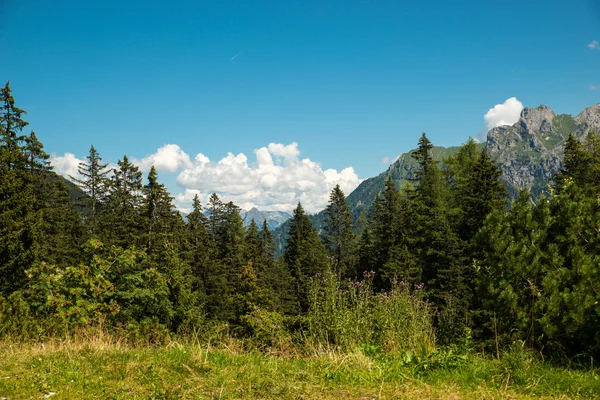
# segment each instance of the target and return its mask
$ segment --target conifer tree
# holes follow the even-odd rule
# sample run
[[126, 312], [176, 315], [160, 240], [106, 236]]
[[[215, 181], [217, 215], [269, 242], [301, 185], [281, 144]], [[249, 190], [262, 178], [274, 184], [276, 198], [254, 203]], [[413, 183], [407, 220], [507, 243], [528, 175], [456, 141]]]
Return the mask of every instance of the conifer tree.
[[109, 193], [107, 197], [106, 206], [101, 218], [102, 235], [105, 239], [107, 244], [119, 246], [125, 248], [135, 244], [142, 233], [142, 222], [140, 214], [140, 207], [142, 199], [142, 175], [138, 168], [130, 162], [127, 156], [123, 156], [123, 160], [118, 160], [118, 169], [113, 169], [113, 175], [110, 181], [109, 189]]
[[25, 137], [22, 133], [23, 128], [29, 124], [21, 118], [26, 112], [16, 107], [8, 81], [4, 88], [0, 89], [0, 294], [8, 295], [22, 287], [25, 283], [25, 269], [30, 267], [38, 260], [39, 234], [43, 224], [40, 213], [36, 211], [36, 189], [30, 183], [30, 177], [26, 172], [27, 160], [24, 150]]
[[205, 284], [209, 281], [209, 273], [213, 272], [213, 267], [216, 255], [216, 249], [214, 239], [209, 230], [209, 221], [204, 212], [200, 200], [196, 194], [192, 204], [192, 211], [187, 217], [186, 232], [187, 244], [186, 248], [187, 254], [186, 258], [192, 269], [192, 272], [196, 278], [196, 289], [201, 299], [205, 299], [206, 294]]
[[294, 314], [297, 310], [297, 300], [292, 281], [292, 277], [288, 269], [283, 261], [275, 259], [275, 245], [272, 232], [270, 231], [266, 218], [259, 233], [260, 252], [261, 251], [259, 264], [263, 267], [258, 272], [258, 276], [259, 280], [265, 289], [266, 302], [265, 306], [270, 310], [286, 314]]
[[333, 258], [333, 268], [335, 273], [340, 277], [352, 276], [356, 273], [355, 268], [355, 245], [356, 239], [353, 230], [353, 216], [344, 194], [339, 185], [335, 186], [330, 195], [330, 201], [325, 210], [324, 227], [324, 231], [323, 240], [330, 253]]
[[283, 256], [285, 262], [289, 270], [294, 282], [296, 296], [299, 302], [300, 312], [306, 312], [308, 308], [308, 280], [318, 273], [324, 273], [329, 267], [329, 262], [326, 250], [313, 227], [309, 217], [305, 212], [301, 204], [299, 203], [293, 214], [288, 234], [288, 241]]
[[85, 192], [87, 196], [81, 199], [83, 206], [89, 208], [89, 214], [87, 218], [88, 229], [92, 235], [96, 234], [98, 227], [98, 220], [99, 208], [106, 199], [108, 192], [109, 179], [107, 175], [111, 172], [107, 168], [108, 164], [102, 163], [102, 159], [92, 144], [89, 151], [86, 162], [81, 162], [78, 167], [78, 171], [83, 179], [70, 178]]
[[416, 151], [411, 155], [419, 164], [414, 180], [417, 184], [411, 204], [415, 214], [415, 225], [414, 234], [416, 254], [419, 260], [422, 272], [422, 279], [426, 286], [430, 299], [438, 305], [438, 336], [442, 342], [449, 342], [463, 335], [464, 322], [470, 300], [466, 277], [466, 265], [462, 264], [460, 257], [461, 246], [457, 236], [450, 223], [448, 205], [449, 192], [447, 182], [443, 177], [440, 169], [430, 153], [434, 147], [423, 132]]
[[7, 164], [9, 170], [22, 165], [24, 156], [22, 150], [22, 145], [26, 138], [21, 132], [29, 123], [23, 120], [22, 117], [27, 112], [15, 106], [15, 101], [10, 86], [10, 82], [7, 82], [4, 88], [0, 89], [0, 148], [4, 154], [2, 156], [2, 162]]
[[563, 168], [554, 178], [559, 190], [571, 180], [588, 195], [592, 196], [600, 192], [600, 136], [591, 130], [586, 136], [582, 142], [576, 139], [573, 134], [570, 134], [565, 144]]
[[158, 182], [158, 175], [154, 166], [152, 166], [148, 175], [148, 183], [144, 186], [142, 191], [143, 197], [141, 202], [140, 211], [143, 221], [143, 226], [142, 245], [150, 256], [160, 253], [168, 243], [174, 247], [177, 252], [180, 248], [180, 238], [175, 236], [178, 226], [179, 215], [172, 203], [172, 199], [166, 187]]
[[245, 233], [239, 207], [231, 202], [224, 204], [217, 195], [213, 193], [209, 200], [207, 208], [209, 212], [209, 223], [210, 231], [214, 239], [216, 248], [216, 261], [213, 266], [213, 270], [209, 275], [209, 282], [206, 282], [207, 300], [207, 308], [210, 315], [214, 318], [239, 324], [239, 317], [236, 313], [235, 283], [245, 264], [244, 257], [246, 253], [245, 246]]
[[[245, 248], [246, 252], [245, 257], [246, 260], [252, 260], [254, 266], [260, 265], [263, 260], [262, 253], [262, 249], [260, 235], [258, 226], [253, 218], [250, 224], [247, 228], [245, 238], [246, 245]], [[262, 269], [259, 266], [258, 269]], [[256, 267], [253, 268], [257, 269]]]

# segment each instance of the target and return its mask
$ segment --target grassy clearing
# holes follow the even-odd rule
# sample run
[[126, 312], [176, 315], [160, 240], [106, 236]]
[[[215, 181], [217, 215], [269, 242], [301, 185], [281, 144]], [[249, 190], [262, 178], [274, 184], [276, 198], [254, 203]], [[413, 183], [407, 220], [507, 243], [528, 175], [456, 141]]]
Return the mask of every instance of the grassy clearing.
[[600, 381], [595, 370], [570, 370], [554, 368], [521, 356], [508, 356], [501, 362], [469, 354], [459, 366], [430, 363], [431, 358], [409, 362], [403, 357], [369, 356], [360, 351], [345, 353], [316, 349], [309, 354], [282, 354], [243, 350], [241, 341], [229, 341], [216, 346], [172, 342], [164, 347], [132, 347], [101, 338], [87, 340], [53, 341], [36, 344], [21, 344], [6, 342], [0, 343], [0, 398], [16, 399], [27, 398], [154, 398], [245, 399], [249, 398], [324, 399], [486, 399], [575, 398], [588, 399], [600, 397]]

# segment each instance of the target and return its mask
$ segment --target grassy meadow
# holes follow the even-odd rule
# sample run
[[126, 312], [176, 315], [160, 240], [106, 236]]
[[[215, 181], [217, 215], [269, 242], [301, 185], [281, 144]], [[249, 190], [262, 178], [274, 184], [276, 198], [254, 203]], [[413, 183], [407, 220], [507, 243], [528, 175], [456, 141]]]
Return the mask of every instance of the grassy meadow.
[[423, 357], [407, 352], [403, 355], [391, 356], [367, 348], [341, 352], [325, 348], [252, 349], [247, 342], [234, 339], [223, 340], [216, 344], [187, 341], [172, 341], [160, 346], [135, 346], [122, 343], [108, 336], [91, 336], [31, 343], [0, 342], [0, 399], [50, 398], [55, 399], [169, 399], [186, 398], [209, 399], [433, 399], [585, 399], [600, 398], [600, 380], [597, 369], [593, 365], [568, 368], [554, 367], [518, 346], [503, 354], [500, 359], [468, 352], [462, 354], [450, 349], [434, 351]]

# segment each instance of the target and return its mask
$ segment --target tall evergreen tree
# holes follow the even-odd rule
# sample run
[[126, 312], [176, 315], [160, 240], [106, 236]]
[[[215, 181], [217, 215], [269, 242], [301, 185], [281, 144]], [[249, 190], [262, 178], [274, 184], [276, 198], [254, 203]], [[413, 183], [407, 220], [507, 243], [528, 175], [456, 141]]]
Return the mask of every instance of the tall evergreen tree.
[[293, 279], [295, 288], [296, 296], [299, 302], [300, 311], [305, 313], [308, 309], [308, 287], [309, 279], [319, 273], [325, 272], [329, 267], [329, 262], [326, 250], [312, 224], [309, 217], [305, 212], [301, 204], [299, 203], [293, 214], [288, 234], [288, 241], [283, 256], [285, 262]]
[[179, 232], [177, 232], [178, 224], [180, 217], [173, 204], [172, 199], [166, 187], [158, 182], [158, 173], [153, 165], [148, 175], [148, 182], [143, 188], [142, 193], [143, 195], [140, 208], [140, 212], [143, 226], [142, 245], [150, 256], [160, 253], [169, 243], [177, 252], [181, 248], [180, 237], [176, 236]]
[[570, 134], [565, 144], [563, 168], [554, 178], [559, 192], [562, 187], [572, 181], [588, 195], [594, 195], [600, 192], [600, 135], [591, 130], [586, 136], [582, 142], [576, 139], [573, 134]]
[[15, 106], [15, 101], [10, 86], [10, 82], [7, 82], [4, 88], [0, 89], [0, 148], [5, 154], [2, 155], [2, 162], [7, 164], [9, 169], [13, 169], [24, 162], [23, 158], [22, 145], [26, 138], [22, 135], [22, 131], [29, 123], [23, 120], [22, 117], [27, 112]]
[[192, 211], [187, 217], [188, 221], [186, 225], [187, 236], [186, 257], [192, 269], [192, 273], [197, 277], [196, 283], [197, 285], [196, 290], [203, 299], [206, 294], [205, 284], [209, 281], [209, 275], [213, 270], [216, 254], [216, 249], [214, 239], [209, 230], [209, 221], [204, 212], [200, 200], [196, 194], [192, 204]]
[[11, 90], [9, 82], [0, 91], [0, 293], [7, 295], [21, 288], [25, 283], [25, 269], [31, 267], [38, 259], [39, 235], [42, 225], [41, 214], [36, 211], [36, 189], [30, 183], [30, 178], [26, 171], [27, 160], [24, 150], [25, 137], [22, 133], [23, 128], [29, 124], [21, 118], [26, 112], [16, 107]]
[[81, 199], [84, 207], [89, 208], [87, 220], [88, 229], [92, 235], [96, 234], [98, 227], [98, 220], [99, 208], [106, 199], [108, 191], [109, 180], [108, 175], [110, 171], [107, 169], [108, 164], [102, 163], [102, 159], [92, 144], [87, 157], [87, 161], [79, 163], [78, 171], [82, 178], [78, 179], [73, 177], [70, 178], [85, 192], [87, 196]]
[[324, 233], [323, 238], [325, 244], [333, 258], [333, 265], [334, 271], [338, 276], [342, 277], [350, 276], [356, 273], [355, 267], [356, 247], [356, 239], [353, 230], [353, 216], [344, 194], [339, 185], [335, 186], [330, 195], [330, 200], [325, 210], [324, 227]]
[[461, 249], [460, 242], [449, 220], [449, 187], [431, 153], [433, 146], [424, 133], [419, 141], [418, 148], [411, 156], [420, 164], [415, 172], [417, 185], [411, 202], [415, 215], [415, 228], [413, 232], [415, 240], [415, 250], [421, 266], [423, 280], [428, 290], [429, 298], [438, 305], [438, 336], [442, 342], [452, 341], [463, 334], [464, 323], [470, 300], [466, 277], [467, 270], [460, 257]]
[[115, 245], [125, 248], [137, 243], [138, 239], [142, 233], [142, 222], [140, 212], [140, 207], [142, 199], [142, 175], [138, 168], [130, 162], [127, 156], [123, 156], [123, 160], [118, 160], [118, 169], [113, 169], [113, 175], [110, 181], [109, 192], [106, 202], [106, 206], [102, 214], [100, 223], [102, 228], [102, 236], [109, 245]]

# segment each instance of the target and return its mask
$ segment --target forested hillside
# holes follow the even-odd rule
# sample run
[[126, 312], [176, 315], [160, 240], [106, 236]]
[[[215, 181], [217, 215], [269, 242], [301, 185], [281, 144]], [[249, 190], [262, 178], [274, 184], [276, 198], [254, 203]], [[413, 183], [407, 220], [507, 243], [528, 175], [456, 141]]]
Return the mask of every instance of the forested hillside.
[[76, 330], [104, 330], [132, 341], [142, 337], [158, 343], [166, 337], [216, 329], [238, 338], [251, 338], [264, 347], [317, 343], [338, 348], [360, 347], [391, 354], [426, 353], [438, 346], [464, 345], [495, 355], [519, 342], [545, 356], [596, 359], [600, 356], [600, 235], [600, 136], [594, 132], [565, 132], [563, 167], [552, 178], [550, 192], [534, 202], [524, 189], [510, 205], [497, 163], [473, 140], [445, 155], [442, 169], [432, 144], [424, 133], [409, 160], [415, 167], [400, 188], [389, 175], [367, 214], [355, 219], [350, 203], [338, 185], [332, 192], [319, 231], [299, 203], [287, 227], [287, 241], [281, 257], [276, 258], [273, 236], [266, 221], [261, 226], [252, 222], [245, 228], [238, 206], [213, 194], [206, 205], [195, 198], [192, 211], [184, 221], [153, 167], [146, 180], [126, 155], [111, 171], [94, 145], [79, 169], [82, 178], [75, 181], [85, 195], [77, 196], [53, 172], [37, 134], [28, 131], [25, 111], [19, 108], [7, 83], [0, 94], [0, 336], [24, 339], [65, 335]]
[[[547, 189], [553, 178], [562, 169], [563, 150], [570, 134], [581, 141], [591, 131], [600, 131], [600, 103], [584, 110], [575, 117], [567, 114], [556, 115], [551, 108], [541, 105], [535, 108], [524, 108], [518, 121], [512, 125], [495, 127], [488, 132], [486, 141], [477, 145], [479, 149], [484, 149], [502, 172], [501, 181], [507, 188], [510, 201], [517, 200], [520, 190], [524, 189], [531, 193], [532, 199], [536, 200], [543, 194], [548, 194]], [[399, 189], [413, 178], [418, 165], [412, 154], [416, 149], [402, 154], [391, 164], [387, 170], [376, 176], [365, 180], [348, 196], [348, 201], [360, 234], [363, 225], [358, 221], [362, 214], [368, 212], [373, 201], [384, 189], [386, 180], [389, 176]], [[434, 146], [431, 151], [432, 158], [440, 163], [441, 169], [445, 168], [444, 161], [456, 153], [460, 147], [442, 147]], [[288, 224], [274, 231], [277, 254], [285, 247]], [[324, 216], [322, 211], [310, 217], [314, 225], [320, 232]]]

